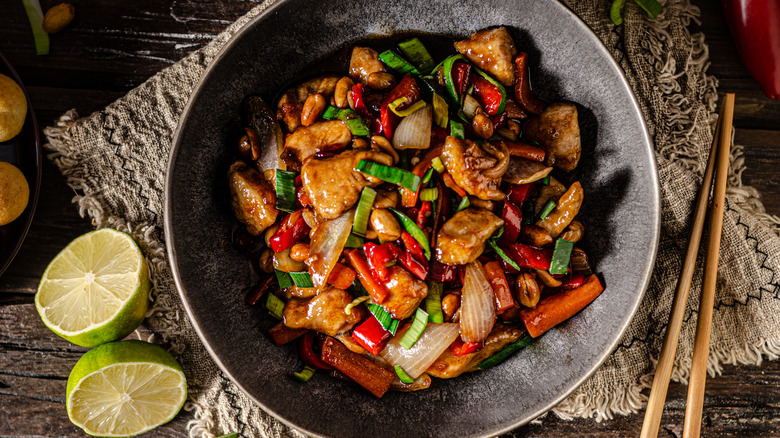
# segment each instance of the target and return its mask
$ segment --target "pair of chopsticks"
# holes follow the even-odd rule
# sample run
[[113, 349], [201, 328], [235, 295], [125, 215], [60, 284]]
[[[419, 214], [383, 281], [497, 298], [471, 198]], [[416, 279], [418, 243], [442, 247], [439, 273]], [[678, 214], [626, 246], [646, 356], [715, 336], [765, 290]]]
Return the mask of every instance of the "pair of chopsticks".
[[719, 254], [722, 229], [730, 149], [730, 140], [734, 110], [735, 94], [729, 93], [723, 99], [711, 150], [696, 208], [693, 227], [683, 267], [681, 271], [662, 349], [657, 365], [641, 433], [641, 438], [656, 438], [659, 428], [688, 297], [702, 234], [713, 177], [715, 182], [710, 212], [709, 235], [704, 271], [704, 277], [694, 344], [683, 433], [684, 438], [698, 438], [700, 433], [710, 340]]

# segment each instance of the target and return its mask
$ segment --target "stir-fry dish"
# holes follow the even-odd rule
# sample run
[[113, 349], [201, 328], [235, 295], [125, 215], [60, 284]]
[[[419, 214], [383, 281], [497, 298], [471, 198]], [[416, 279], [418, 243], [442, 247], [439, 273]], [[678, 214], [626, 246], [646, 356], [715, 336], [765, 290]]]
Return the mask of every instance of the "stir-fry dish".
[[274, 111], [258, 96], [244, 101], [245, 127], [238, 145], [239, 158], [228, 168], [233, 214], [242, 225], [234, 236], [234, 244], [251, 258], [262, 278], [246, 297], [247, 304], [265, 303], [269, 313], [280, 320], [268, 333], [277, 346], [295, 341], [305, 367], [292, 375], [305, 382], [319, 369], [353, 381], [380, 398], [387, 390], [410, 391], [428, 388], [434, 378], [450, 378], [495, 366], [548, 330], [579, 312], [604, 290], [579, 243], [586, 229], [576, 218], [584, 199], [583, 187], [573, 176], [581, 155], [577, 106], [566, 102], [547, 103], [534, 95], [529, 84], [528, 55], [519, 51], [506, 28], [500, 27], [482, 30], [454, 44], [453, 54], [437, 64], [418, 37], [380, 53], [369, 47], [353, 46], [346, 74], [324, 74], [305, 81], [280, 94]]

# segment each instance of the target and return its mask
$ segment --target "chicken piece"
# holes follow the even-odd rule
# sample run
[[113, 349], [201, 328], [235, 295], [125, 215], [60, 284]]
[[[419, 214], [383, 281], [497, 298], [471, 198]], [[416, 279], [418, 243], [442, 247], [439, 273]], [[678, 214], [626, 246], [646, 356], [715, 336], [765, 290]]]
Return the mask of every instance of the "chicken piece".
[[334, 94], [336, 84], [341, 77], [337, 75], [328, 74], [308, 80], [295, 87], [288, 89], [280, 98], [277, 105], [277, 118], [284, 122], [289, 132], [292, 132], [301, 125], [301, 114], [304, 103], [308, 97], [314, 94], [321, 94], [327, 100]]
[[365, 310], [361, 307], [354, 307], [348, 316], [343, 309], [354, 299], [349, 293], [337, 288], [328, 286], [321, 292], [309, 300], [291, 299], [286, 303], [283, 314], [283, 323], [290, 328], [304, 328], [314, 330], [332, 336], [348, 331], [364, 317]]
[[378, 52], [370, 48], [355, 46], [352, 51], [349, 69], [349, 75], [353, 78], [364, 84], [367, 84], [369, 76], [373, 73], [382, 72], [387, 72], [385, 66], [379, 58]]
[[316, 213], [325, 219], [334, 219], [353, 206], [358, 200], [362, 189], [366, 186], [375, 187], [383, 181], [354, 170], [355, 166], [362, 160], [374, 161], [386, 165], [391, 165], [392, 157], [384, 153], [372, 150], [347, 150], [333, 157], [322, 159], [312, 158], [303, 165], [301, 175], [303, 189], [309, 197]]
[[428, 290], [426, 283], [420, 280], [415, 277], [405, 269], [399, 266], [392, 266], [388, 268], [390, 279], [384, 284], [390, 292], [381, 304], [396, 319], [400, 320], [410, 317], [423, 299], [427, 296]]
[[498, 28], [481, 30], [471, 35], [468, 39], [454, 43], [455, 48], [481, 69], [489, 73], [505, 86], [513, 86], [515, 78], [513, 61], [518, 52], [514, 42], [504, 26]]
[[275, 222], [278, 212], [275, 206], [276, 202], [276, 194], [274, 189], [261, 173], [248, 166], [242, 161], [238, 160], [231, 165], [228, 172], [228, 182], [231, 194], [231, 207], [236, 218], [246, 226], [247, 232], [253, 235], [258, 235]]
[[568, 172], [575, 169], [578, 164], [581, 153], [581, 140], [578, 122], [578, 114], [576, 106], [571, 103], [559, 102], [548, 105], [539, 116], [531, 119], [525, 124], [525, 134], [529, 141], [537, 141], [546, 151], [546, 158], [545, 165], [557, 167]]
[[506, 324], [496, 323], [484, 343], [483, 348], [476, 352], [457, 357], [453, 356], [449, 349], [445, 350], [426, 371], [431, 377], [444, 378], [454, 378], [466, 372], [472, 372], [478, 370], [479, 364], [508, 345], [517, 341], [527, 334], [526, 330], [520, 327]]
[[319, 152], [336, 151], [342, 149], [348, 145], [352, 139], [351, 131], [345, 123], [339, 120], [333, 120], [331, 121], [319, 122], [306, 127], [300, 127], [287, 137], [281, 157], [282, 160], [286, 163], [290, 170], [300, 170], [302, 163]]
[[468, 208], [457, 213], [443, 225], [437, 236], [435, 250], [437, 259], [441, 262], [447, 264], [465, 264], [475, 261], [483, 252], [487, 239], [499, 228], [503, 225], [504, 221], [489, 211], [476, 208]]
[[317, 288], [307, 288], [295, 286], [284, 288], [282, 292], [286, 299], [290, 300], [291, 298], [306, 299], [311, 298], [317, 295]]
[[552, 199], [556, 201], [566, 192], [566, 187], [554, 177], [551, 176], [548, 186], [543, 184], [538, 185], [539, 194], [534, 201], [534, 217], [538, 217], [541, 211], [548, 201], [548, 200]]
[[443, 163], [457, 185], [470, 194], [485, 200], [494, 200], [499, 201], [504, 200], [505, 195], [500, 189], [501, 179], [508, 168], [510, 157], [508, 149], [504, 143], [500, 142], [496, 145], [486, 142], [481, 145], [469, 140], [461, 140], [449, 135], [446, 140], [441, 156]]

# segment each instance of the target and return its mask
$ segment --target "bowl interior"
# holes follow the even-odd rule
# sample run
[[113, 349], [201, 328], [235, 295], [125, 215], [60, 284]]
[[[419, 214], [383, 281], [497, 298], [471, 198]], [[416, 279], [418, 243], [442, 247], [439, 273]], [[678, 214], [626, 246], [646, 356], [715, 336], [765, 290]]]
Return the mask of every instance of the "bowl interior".
[[[654, 260], [659, 231], [659, 185], [651, 146], [637, 103], [620, 70], [596, 36], [568, 9], [556, 1], [523, 2], [503, 1], [462, 2], [399, 0], [391, 2], [290, 0], [276, 4], [248, 24], [221, 53], [199, 85], [183, 115], [174, 142], [167, 182], [165, 230], [174, 277], [188, 313], [208, 350], [226, 374], [267, 411], [291, 425], [315, 435], [347, 437], [354, 436], [493, 435], [521, 425], [549, 409], [582, 383], [613, 350], [642, 298]], [[498, 367], [451, 380], [435, 380], [430, 389], [413, 393], [389, 393], [379, 400], [357, 386], [318, 374], [304, 386], [289, 376], [303, 366], [293, 348], [274, 347], [266, 331], [274, 323], [262, 306], [247, 307], [242, 296], [253, 280], [249, 264], [231, 245], [232, 218], [226, 176], [241, 129], [240, 103], [247, 95], [260, 95], [270, 103], [280, 89], [320, 59], [352, 41], [370, 36], [416, 31], [462, 37], [477, 29], [506, 24], [520, 49], [530, 53], [532, 78], [537, 94], [550, 101], [565, 100], [577, 103], [584, 140], [580, 179], [586, 191], [582, 217], [588, 231], [585, 246], [607, 286], [603, 295], [577, 316], [554, 329]]]

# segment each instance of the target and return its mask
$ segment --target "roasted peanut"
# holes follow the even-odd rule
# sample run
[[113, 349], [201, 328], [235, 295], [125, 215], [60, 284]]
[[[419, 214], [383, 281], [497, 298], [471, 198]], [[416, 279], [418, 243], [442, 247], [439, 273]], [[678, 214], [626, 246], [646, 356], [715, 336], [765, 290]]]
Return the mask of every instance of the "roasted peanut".
[[472, 127], [475, 133], [479, 138], [486, 139], [490, 138], [493, 134], [494, 129], [493, 124], [489, 117], [483, 113], [479, 113], [473, 118], [472, 123]]
[[385, 209], [376, 209], [371, 212], [370, 219], [371, 226], [376, 232], [380, 240], [385, 241], [393, 241], [399, 239], [401, 236], [401, 228], [398, 222], [390, 211]]
[[540, 298], [540, 289], [532, 274], [525, 273], [518, 276], [516, 282], [516, 292], [518, 300], [524, 307], [532, 308], [536, 306]]
[[521, 228], [520, 237], [521, 241], [530, 245], [540, 247], [553, 243], [553, 239], [545, 229], [534, 225], [526, 225]]
[[275, 169], [270, 169], [263, 171], [264, 178], [273, 186], [271, 187], [276, 187], [276, 173]]
[[495, 133], [504, 138], [511, 141], [517, 141], [518, 137], [514, 132], [507, 128], [500, 128], [495, 131]]
[[559, 237], [572, 242], [575, 243], [581, 240], [584, 234], [584, 225], [580, 222], [574, 219]]
[[240, 156], [245, 159], [249, 158], [251, 150], [251, 145], [249, 137], [245, 133], [240, 139], [238, 143], [238, 151]]
[[312, 124], [321, 116], [325, 109], [326, 105], [325, 99], [321, 94], [317, 93], [309, 96], [304, 103], [301, 115], [301, 122], [303, 126], [308, 126]]
[[553, 288], [561, 286], [562, 283], [557, 279], [552, 276], [548, 271], [539, 270], [537, 269], [536, 271], [538, 279], [546, 286]]
[[351, 106], [348, 101], [349, 95], [351, 94], [351, 90], [354, 85], [354, 83], [352, 79], [348, 77], [342, 77], [336, 84], [334, 94], [334, 100], [335, 106], [341, 109]]
[[393, 164], [397, 164], [400, 158], [398, 153], [387, 138], [383, 136], [371, 136], [371, 145], [372, 149], [376, 149], [383, 152], [387, 153], [393, 157]]
[[370, 74], [367, 80], [367, 85], [371, 88], [375, 90], [383, 90], [388, 89], [392, 87], [396, 84], [396, 79], [392, 74], [385, 72], [375, 72]]
[[248, 140], [250, 149], [249, 150], [249, 157], [253, 160], [257, 160], [260, 156], [261, 152], [259, 138], [257, 132], [252, 128], [245, 128], [245, 134]]
[[378, 236], [375, 230], [368, 228], [366, 232], [366, 239], [370, 240], [374, 240], [378, 238]]
[[517, 136], [520, 135], [521, 130], [521, 126], [520, 125], [517, 121], [511, 119], [507, 121], [507, 128]]
[[367, 149], [369, 146], [368, 142], [365, 139], [361, 138], [355, 138], [353, 139], [353, 143], [352, 145], [353, 149]]
[[64, 29], [75, 17], [75, 9], [73, 5], [68, 3], [61, 3], [49, 9], [45, 14], [42, 25], [43, 29], [49, 34], [56, 33]]
[[372, 208], [382, 208], [397, 207], [400, 201], [400, 195], [398, 190], [377, 189], [377, 195], [375, 199]]
[[290, 252], [290, 256], [293, 260], [303, 262], [308, 259], [309, 255], [309, 244], [301, 242], [302, 243], [297, 243], [292, 247]]
[[446, 294], [442, 299], [441, 305], [444, 316], [444, 321], [447, 322], [453, 321], [452, 320], [460, 306], [460, 296], [453, 294]]
[[260, 270], [266, 273], [273, 273], [273, 252], [270, 248], [266, 248], [260, 256], [258, 260], [258, 263]]
[[276, 232], [279, 229], [280, 225], [276, 224], [268, 228], [265, 233], [264, 238], [266, 245], [266, 246], [270, 247], [270, 240]]

